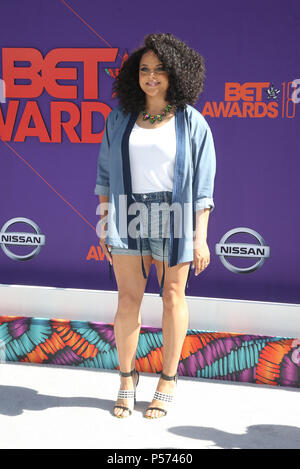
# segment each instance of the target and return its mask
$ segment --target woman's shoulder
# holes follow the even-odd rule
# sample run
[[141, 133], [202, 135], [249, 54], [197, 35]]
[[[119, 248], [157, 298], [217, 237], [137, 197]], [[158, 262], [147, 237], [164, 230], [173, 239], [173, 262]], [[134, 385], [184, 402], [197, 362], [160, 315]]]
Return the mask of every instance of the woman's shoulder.
[[108, 115], [109, 120], [113, 121], [114, 122], [117, 120], [122, 120], [128, 118], [128, 114], [123, 107], [119, 104], [119, 105], [113, 108]]
[[200, 111], [195, 108], [194, 106], [187, 104], [185, 109], [187, 117], [194, 123], [200, 124], [203, 126], [208, 126], [208, 123], [204, 116], [202, 115]]
[[111, 119], [115, 119], [121, 115], [122, 113], [123, 115], [123, 110], [121, 106], [119, 105], [115, 106], [117, 107], [112, 108], [108, 115], [109, 118]]
[[122, 122], [123, 120], [128, 118], [128, 112], [127, 114], [120, 104], [119, 106], [114, 107], [109, 113], [107, 117], [107, 119], [109, 123], [112, 127], [114, 126], [116, 122]]
[[185, 109], [186, 115], [186, 117], [190, 125], [192, 135], [195, 135], [200, 136], [198, 135], [203, 134], [207, 131], [209, 132], [211, 131], [210, 126], [208, 122], [205, 117], [201, 114], [201, 112], [194, 107], [188, 104], [187, 104]]

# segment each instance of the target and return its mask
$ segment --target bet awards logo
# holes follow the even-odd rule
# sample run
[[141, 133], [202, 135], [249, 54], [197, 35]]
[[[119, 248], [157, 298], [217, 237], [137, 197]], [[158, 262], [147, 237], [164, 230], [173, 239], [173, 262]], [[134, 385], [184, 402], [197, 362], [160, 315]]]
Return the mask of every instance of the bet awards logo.
[[[270, 248], [265, 242], [261, 235], [252, 229], [243, 227], [239, 227], [231, 230], [226, 233], [216, 245], [215, 251], [218, 256], [225, 267], [232, 272], [237, 273], [251, 273], [261, 268], [264, 263], [266, 258], [270, 257]], [[225, 257], [244, 257], [254, 259], [259, 258], [252, 266], [245, 268], [237, 267], [229, 262]], [[227, 242], [230, 237], [242, 233], [247, 233], [253, 236], [260, 244], [238, 243], [231, 243]]]
[[258, 118], [295, 118], [296, 109], [296, 105], [299, 101], [298, 96], [300, 90], [299, 83], [299, 79], [281, 83], [282, 87], [281, 90], [278, 85], [268, 81], [264, 82], [247, 82], [243, 83], [235, 82], [225, 82], [224, 101], [207, 101], [204, 106], [201, 112], [204, 117], [208, 116], [213, 118], [245, 118], [249, 119]]
[[[7, 256], [13, 260], [24, 261], [29, 260], [38, 255], [41, 249], [41, 247], [45, 245], [45, 235], [41, 234], [41, 230], [36, 223], [29, 219], [21, 217], [17, 217], [10, 220], [5, 223], [2, 228], [0, 232], [0, 245], [2, 249]], [[34, 232], [15, 232], [9, 231], [9, 228], [18, 223], [22, 223], [28, 225], [33, 228]], [[11, 250], [11, 246], [34, 246], [33, 250], [26, 254], [17, 254]]]

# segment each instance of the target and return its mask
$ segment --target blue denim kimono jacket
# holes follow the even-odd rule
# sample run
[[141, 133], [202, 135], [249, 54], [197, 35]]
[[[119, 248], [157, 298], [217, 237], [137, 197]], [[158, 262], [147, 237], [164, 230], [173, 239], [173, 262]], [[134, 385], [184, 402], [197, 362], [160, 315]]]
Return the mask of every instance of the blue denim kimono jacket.
[[[213, 198], [214, 182], [216, 170], [216, 158], [213, 138], [211, 130], [204, 116], [191, 105], [187, 105], [185, 109], [177, 108], [175, 115], [176, 149], [172, 198], [172, 204], [176, 202], [181, 206], [183, 217], [175, 223], [181, 225], [181, 235], [175, 234], [180, 232], [180, 226], [174, 226], [174, 212], [170, 209], [170, 233], [168, 263], [168, 268], [184, 262], [190, 262], [189, 271], [186, 286], [187, 286], [194, 254], [193, 249], [193, 234], [196, 218], [195, 214], [197, 210], [208, 208], [212, 211], [215, 205]], [[109, 206], [107, 222], [108, 229], [105, 239], [106, 244], [127, 249], [137, 249], [137, 239], [129, 235], [126, 229], [126, 236], [120, 236], [115, 220], [119, 220], [119, 210], [127, 210], [127, 228], [134, 215], [130, 215], [129, 207], [135, 200], [132, 191], [129, 152], [129, 137], [139, 113], [125, 113], [119, 105], [110, 112], [106, 120], [105, 128], [98, 158], [96, 186], [93, 194], [109, 196]], [[120, 194], [126, 196], [127, 206], [120, 206], [119, 199]], [[140, 243], [142, 272], [147, 279], [142, 256], [142, 243]], [[164, 272], [163, 270], [160, 292], [160, 296], [163, 296]], [[109, 263], [111, 279], [111, 264]]]

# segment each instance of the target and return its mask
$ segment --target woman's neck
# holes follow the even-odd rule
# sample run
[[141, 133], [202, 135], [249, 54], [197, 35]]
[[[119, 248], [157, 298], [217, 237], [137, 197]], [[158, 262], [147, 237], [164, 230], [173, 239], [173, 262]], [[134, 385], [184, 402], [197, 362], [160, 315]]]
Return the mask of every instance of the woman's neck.
[[147, 96], [146, 99], [146, 103], [145, 108], [149, 114], [150, 113], [152, 115], [156, 115], [162, 112], [164, 109], [169, 103], [162, 98], [152, 98]]

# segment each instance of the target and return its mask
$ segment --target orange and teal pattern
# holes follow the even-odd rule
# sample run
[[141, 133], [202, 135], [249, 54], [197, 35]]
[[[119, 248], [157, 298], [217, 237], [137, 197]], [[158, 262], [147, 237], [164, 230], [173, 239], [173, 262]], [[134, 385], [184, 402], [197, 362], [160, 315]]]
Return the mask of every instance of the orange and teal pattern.
[[[288, 337], [265, 336], [239, 333], [208, 331], [189, 329], [183, 345], [178, 368], [178, 375], [200, 378], [282, 386], [300, 387], [300, 359], [295, 361], [295, 339]], [[0, 362], [19, 362], [73, 366], [108, 369], [119, 369], [113, 323], [79, 321], [9, 316], [0, 316]], [[157, 373], [162, 370], [163, 352], [163, 342], [162, 329], [142, 325], [136, 355], [136, 368], [141, 372]]]

